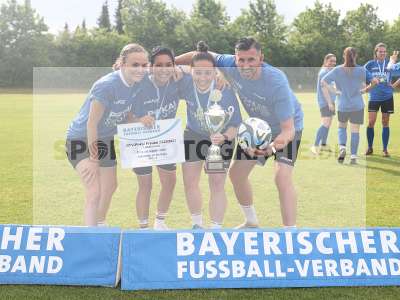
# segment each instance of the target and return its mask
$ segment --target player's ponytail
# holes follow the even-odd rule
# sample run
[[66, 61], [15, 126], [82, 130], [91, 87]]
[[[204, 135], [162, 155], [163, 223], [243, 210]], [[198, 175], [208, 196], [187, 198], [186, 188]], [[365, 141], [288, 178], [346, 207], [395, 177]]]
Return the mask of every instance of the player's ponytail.
[[124, 63], [125, 65], [128, 55], [132, 53], [144, 53], [147, 55], [148, 55], [147, 51], [141, 45], [133, 43], [125, 45], [120, 53], [119, 57], [116, 60], [113, 66], [113, 70], [119, 70]]
[[356, 61], [357, 53], [354, 47], [347, 47], [344, 51], [343, 57], [344, 59], [344, 65], [342, 65], [346, 68], [350, 68], [347, 70], [350, 70], [356, 66]]
[[193, 67], [195, 62], [202, 60], [204, 60], [208, 61], [212, 63], [214, 67], [216, 67], [216, 63], [214, 58], [212, 54], [208, 52], [209, 47], [208, 46], [204, 41], [200, 41], [197, 45], [197, 53], [193, 55], [191, 63], [192, 68]]

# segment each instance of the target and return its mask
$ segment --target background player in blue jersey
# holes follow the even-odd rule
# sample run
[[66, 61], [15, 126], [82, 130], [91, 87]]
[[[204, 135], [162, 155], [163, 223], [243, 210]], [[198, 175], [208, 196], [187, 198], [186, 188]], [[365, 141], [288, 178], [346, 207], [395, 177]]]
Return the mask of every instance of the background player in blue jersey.
[[114, 136], [117, 131], [117, 125], [127, 121], [135, 95], [138, 90], [138, 82], [142, 80], [148, 64], [148, 54], [142, 46], [135, 44], [128, 44], [123, 48], [117, 61], [114, 65], [114, 72], [107, 74], [96, 82], [91, 89], [81, 109], [70, 125], [67, 131], [66, 152], [71, 165], [75, 168], [81, 179], [85, 192], [84, 224], [90, 226], [94, 226], [104, 224], [112, 196], [117, 187], [116, 168], [116, 161], [114, 145]]
[[399, 55], [399, 51], [394, 51], [392, 56], [390, 57], [390, 61], [388, 65], [388, 69], [392, 71], [400, 71], [400, 63], [397, 63], [398, 55]]
[[[292, 91], [285, 75], [277, 69], [263, 62], [263, 56], [260, 45], [254, 38], [243, 38], [238, 41], [235, 47], [235, 55], [222, 55], [214, 54], [217, 65], [224, 74], [237, 94], [250, 117], [260, 118], [268, 122], [272, 130], [274, 141], [267, 149], [256, 152], [257, 157], [251, 157], [242, 153], [241, 148], [237, 149], [237, 157], [230, 170], [230, 176], [236, 196], [240, 204], [247, 222], [238, 227], [258, 227], [258, 221], [253, 204], [253, 197], [249, 176], [256, 163], [264, 164], [268, 157], [274, 156], [276, 160], [275, 169], [275, 180], [279, 193], [283, 222], [284, 226], [295, 226], [296, 220], [297, 197], [292, 178], [293, 167], [296, 160], [303, 127], [303, 113], [300, 105]], [[189, 52], [177, 58], [177, 63], [185, 64], [197, 52]]]
[[374, 49], [374, 59], [369, 61], [365, 65], [366, 70], [370, 72], [375, 77], [379, 79], [379, 84], [377, 85], [369, 91], [369, 100], [368, 104], [369, 120], [367, 130], [368, 148], [365, 155], [369, 155], [373, 154], [374, 128], [376, 121], [378, 111], [381, 109], [382, 115], [382, 134], [383, 156], [388, 157], [390, 156], [387, 149], [389, 141], [389, 137], [390, 131], [389, 126], [390, 114], [394, 114], [394, 109], [393, 88], [391, 84], [391, 74], [387, 67], [389, 62], [387, 58], [387, 48], [385, 44], [379, 42]]
[[[333, 54], [327, 54], [324, 58], [323, 64], [321, 70], [319, 71], [317, 85], [317, 99], [320, 110], [321, 116], [321, 125], [317, 132], [314, 144], [311, 148], [312, 154], [318, 154], [320, 150], [325, 151], [323, 150], [329, 151], [330, 150], [327, 146], [327, 139], [333, 116], [335, 115], [336, 88], [332, 85], [329, 86], [330, 92], [330, 99], [326, 99], [323, 95], [321, 84], [321, 79], [331, 70], [336, 66], [336, 56]], [[330, 100], [333, 102], [326, 102]]]
[[[133, 113], [136, 120], [142, 123], [146, 126], [152, 126], [156, 120], [172, 119], [175, 118], [179, 102], [178, 80], [175, 75], [175, 64], [173, 51], [168, 48], [162, 47], [155, 47], [150, 56], [150, 75], [146, 75], [140, 84], [140, 90], [133, 105]], [[168, 164], [157, 166], [161, 187], [154, 226], [155, 230], [167, 230], [168, 228], [165, 223], [165, 219], [171, 202], [176, 182], [176, 164]], [[132, 169], [137, 174], [138, 188], [136, 199], [136, 209], [140, 227], [143, 228], [148, 228], [148, 224], [150, 200], [152, 188], [152, 166]]]
[[[400, 63], [396, 63], [398, 58], [399, 52], [400, 51], [394, 51], [392, 56], [390, 57], [390, 61], [387, 68], [388, 68], [393, 76], [400, 77], [400, 68]], [[396, 88], [400, 87], [400, 78], [398, 80], [391, 85], [393, 86], [391, 87]]]
[[[204, 114], [215, 102], [213, 97], [216, 87], [216, 78], [217, 72], [215, 60], [211, 54], [207, 52], [208, 47], [203, 43], [200, 42], [198, 46], [199, 52], [192, 57], [191, 62], [191, 77], [185, 78], [182, 87], [182, 98], [186, 100], [187, 108], [187, 123], [185, 133], [185, 150], [186, 162], [182, 165], [185, 192], [188, 206], [191, 215], [193, 228], [203, 228], [202, 211], [202, 198], [200, 186], [200, 178], [204, 161], [207, 155], [208, 149], [211, 144], [216, 144], [221, 146], [221, 154], [225, 164], [225, 168], [228, 168], [234, 151], [234, 141], [238, 127], [242, 121], [240, 113], [240, 109], [234, 92], [228, 87], [223, 88], [221, 92], [221, 98], [217, 103], [226, 111], [233, 111], [232, 116], [221, 133], [214, 134], [210, 136], [205, 119]], [[211, 221], [211, 228], [219, 228], [222, 226], [227, 203], [227, 199], [225, 191], [226, 173], [214, 173], [208, 175], [210, 192], [209, 209], [209, 213]]]
[[[338, 131], [339, 149], [338, 163], [343, 163], [346, 155], [347, 131], [347, 123], [350, 122], [351, 132], [351, 164], [357, 164], [357, 154], [359, 143], [359, 131], [360, 127], [363, 123], [364, 117], [364, 103], [362, 95], [362, 91], [365, 87], [365, 82], [372, 82], [372, 75], [362, 67], [356, 64], [357, 53], [355, 49], [351, 47], [347, 47], [344, 51], [343, 57], [344, 59], [344, 64], [337, 67], [332, 70], [322, 78], [323, 92], [325, 97], [331, 102], [328, 85], [335, 81], [337, 89], [341, 92], [338, 98], [338, 113], [339, 127]], [[377, 80], [373, 80], [373, 84], [377, 84]]]

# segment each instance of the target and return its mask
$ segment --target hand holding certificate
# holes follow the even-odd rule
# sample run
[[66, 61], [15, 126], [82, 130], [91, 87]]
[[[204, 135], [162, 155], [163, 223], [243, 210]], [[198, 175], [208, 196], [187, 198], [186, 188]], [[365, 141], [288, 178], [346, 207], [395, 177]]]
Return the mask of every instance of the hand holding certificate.
[[120, 140], [120, 155], [122, 168], [133, 168], [168, 164], [185, 162], [184, 143], [182, 128], [180, 119], [169, 119], [167, 120], [160, 120], [155, 122], [153, 127], [146, 127], [140, 123], [124, 124], [118, 126], [118, 136]]

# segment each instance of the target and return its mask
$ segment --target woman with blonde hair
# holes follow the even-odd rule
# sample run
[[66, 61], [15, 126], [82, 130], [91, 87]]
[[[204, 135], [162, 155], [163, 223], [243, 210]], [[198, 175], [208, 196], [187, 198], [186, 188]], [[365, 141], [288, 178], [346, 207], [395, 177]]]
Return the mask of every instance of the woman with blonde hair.
[[137, 44], [128, 44], [122, 50], [113, 67], [114, 71], [104, 76], [94, 83], [86, 98], [84, 103], [76, 117], [72, 120], [67, 131], [66, 150], [68, 159], [80, 178], [85, 192], [84, 224], [88, 226], [104, 225], [112, 197], [117, 187], [116, 164], [116, 157], [114, 145], [114, 136], [117, 132], [117, 125], [126, 122], [131, 111], [134, 98], [148, 65], [148, 55], [145, 49]]

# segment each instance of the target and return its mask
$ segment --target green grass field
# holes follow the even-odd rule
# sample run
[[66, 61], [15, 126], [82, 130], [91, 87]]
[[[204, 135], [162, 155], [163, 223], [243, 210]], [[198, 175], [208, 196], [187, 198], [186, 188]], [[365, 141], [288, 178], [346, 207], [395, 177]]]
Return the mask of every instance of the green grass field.
[[[84, 100], [84, 94], [55, 94], [37, 95], [32, 99], [32, 94], [3, 92], [0, 96], [0, 116], [1, 124], [0, 137], [3, 145], [0, 155], [0, 223], [53, 224], [65, 224], [78, 225], [82, 224], [83, 195], [78, 178], [64, 157], [63, 146], [66, 128]], [[313, 94], [299, 94], [305, 114], [305, 126], [300, 154], [295, 171], [296, 186], [299, 196], [298, 226], [303, 227], [400, 226], [399, 178], [400, 174], [400, 119], [396, 113], [391, 120], [391, 158], [382, 158], [379, 152], [381, 147], [380, 136], [381, 125], [377, 123], [375, 147], [377, 154], [366, 161], [361, 155], [360, 166], [339, 166], [336, 162], [334, 153], [315, 158], [308, 152], [320, 119]], [[162, 291], [150, 292], [122, 292], [116, 289], [99, 288], [40, 286], [0, 286], [0, 299], [70, 299], [87, 298], [122, 299], [127, 298], [150, 299], [203, 299], [246, 299], [250, 298], [261, 299], [347, 299], [351, 298], [368, 299], [399, 299], [400, 287], [292, 289]], [[277, 227], [281, 225], [278, 199], [272, 176], [273, 164], [269, 162], [265, 168], [258, 167], [252, 175], [255, 197], [255, 204], [262, 226]], [[134, 206], [136, 186], [135, 176], [128, 170], [118, 170], [119, 187], [113, 199], [108, 220], [108, 224], [126, 228], [137, 227]], [[167, 223], [172, 228], [187, 228], [190, 224], [190, 217], [185, 204], [180, 170], [178, 168], [178, 182]], [[229, 204], [224, 225], [229, 227], [239, 224], [243, 219], [233, 194], [231, 184], [227, 181]], [[207, 205], [208, 191], [206, 177], [203, 176], [201, 185], [204, 192], [204, 213], [207, 219]], [[158, 189], [158, 177], [154, 176], [154, 191], [152, 197], [151, 217], [153, 217]], [[336, 144], [336, 120], [331, 130], [329, 141], [332, 146]], [[363, 127], [360, 154], [365, 150], [365, 131]], [[183, 105], [178, 114], [184, 115]], [[395, 110], [400, 111], [398, 103]]]

